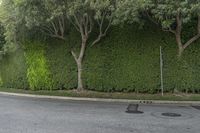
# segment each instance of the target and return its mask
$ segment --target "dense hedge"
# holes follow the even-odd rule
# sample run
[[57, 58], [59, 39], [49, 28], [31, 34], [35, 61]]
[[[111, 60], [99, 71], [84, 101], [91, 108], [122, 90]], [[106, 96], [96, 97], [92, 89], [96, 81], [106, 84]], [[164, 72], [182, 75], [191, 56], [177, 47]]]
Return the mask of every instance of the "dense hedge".
[[40, 42], [26, 42], [24, 45], [24, 49], [25, 49], [24, 53], [26, 61], [27, 71], [27, 78], [30, 88], [34, 90], [43, 89], [52, 89], [53, 87], [52, 88], [53, 83], [52, 82], [51, 73], [48, 66], [45, 54], [45, 44], [44, 44]]
[[[147, 26], [142, 29], [135, 28], [138, 26], [126, 26], [122, 28], [118, 27], [113, 27], [107, 37], [98, 44], [92, 47], [88, 47], [84, 62], [84, 71], [83, 75], [85, 88], [98, 91], [107, 91], [111, 92], [116, 91], [130, 92], [155, 93], [160, 91], [160, 80], [159, 49], [161, 45], [163, 47], [164, 65], [164, 84], [166, 92], [173, 92], [174, 90], [186, 92], [200, 92], [200, 64], [199, 60], [200, 56], [200, 46], [198, 42], [187, 49], [181, 59], [177, 59], [177, 49], [174, 38], [172, 35], [163, 32], [151, 26]], [[71, 89], [76, 88], [76, 76], [77, 72], [74, 60], [70, 53], [70, 47], [74, 44], [79, 45], [80, 43], [78, 33], [73, 33], [68, 38], [67, 42], [64, 42], [53, 39], [45, 43], [33, 42], [27, 46], [32, 46], [27, 50], [21, 50], [11, 55], [7, 55], [1, 62], [1, 78], [4, 86], [7, 87], [21, 88], [42, 89]]]
[[46, 56], [47, 56], [49, 68], [52, 74], [51, 76], [53, 81], [53, 89], [70, 89], [75, 88], [76, 84], [77, 84], [76, 77], [77, 76], [76, 71], [76, 65], [72, 56], [71, 55], [70, 50], [68, 44], [65, 43], [61, 41], [53, 41], [51, 42], [50, 42], [46, 50], [47, 52]]
[[16, 52], [7, 54], [3, 57], [3, 60], [0, 60], [0, 68], [1, 66], [0, 72], [0, 76], [2, 80], [3, 86], [9, 88], [18, 88], [25, 89], [29, 88], [28, 81], [27, 83], [26, 71], [27, 69], [24, 56], [24, 51], [22, 49], [18, 49]]

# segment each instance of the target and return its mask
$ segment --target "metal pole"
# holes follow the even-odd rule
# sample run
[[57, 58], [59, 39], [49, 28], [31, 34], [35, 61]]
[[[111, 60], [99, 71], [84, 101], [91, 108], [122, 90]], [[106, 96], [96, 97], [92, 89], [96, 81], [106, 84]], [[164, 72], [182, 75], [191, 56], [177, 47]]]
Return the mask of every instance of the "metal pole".
[[163, 59], [162, 52], [162, 48], [160, 45], [160, 72], [161, 84], [161, 88], [162, 96], [164, 96], [164, 91], [163, 78]]

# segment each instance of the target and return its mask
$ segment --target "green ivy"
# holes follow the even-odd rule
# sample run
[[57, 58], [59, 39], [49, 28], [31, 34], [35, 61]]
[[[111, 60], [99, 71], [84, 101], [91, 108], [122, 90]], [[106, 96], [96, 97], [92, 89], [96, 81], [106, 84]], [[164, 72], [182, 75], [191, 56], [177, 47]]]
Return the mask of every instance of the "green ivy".
[[47, 64], [47, 62], [45, 54], [45, 44], [44, 44], [40, 42], [26, 42], [24, 46], [25, 48], [25, 54], [27, 69], [27, 77], [29, 85], [32, 90], [45, 89], [52, 89], [52, 86], [51, 73]]
[[17, 51], [9, 53], [9, 54], [4, 55], [2, 60], [0, 62], [0, 73], [3, 84], [3, 87], [10, 88], [24, 89], [28, 89], [29, 87], [26, 75], [27, 73], [27, 69], [25, 61], [24, 52], [24, 50], [22, 49], [18, 49]]
[[[200, 93], [200, 81], [199, 83], [200, 75], [200, 64], [199, 60], [200, 56], [199, 52], [200, 48], [199, 41], [187, 48], [181, 59], [177, 59], [177, 48], [174, 36], [165, 32], [163, 32], [151, 25], [147, 25], [142, 29], [138, 29], [137, 26], [130, 26], [128, 25], [123, 27], [112, 27], [109, 34], [98, 44], [92, 47], [88, 46], [83, 64], [83, 75], [84, 85], [86, 89], [91, 90], [109, 92], [127, 92], [150, 93], [156, 93], [160, 92], [160, 68], [159, 59], [160, 59], [159, 50], [161, 45], [163, 49], [164, 71], [164, 88], [165, 92], [173, 92], [175, 91], [193, 93]], [[72, 32], [68, 37], [66, 42], [61, 41], [54, 39], [50, 39], [44, 43], [40, 41], [26, 42], [24, 46], [24, 50], [19, 50], [16, 52], [5, 56], [1, 62], [1, 67], [0, 71], [4, 87], [21, 88], [30, 88], [34, 90], [43, 89], [72, 89], [77, 87], [77, 70], [75, 62], [70, 52], [72, 44], [78, 46], [80, 45], [80, 39], [76, 32]]]
[[0, 79], [0, 87], [3, 86], [3, 82], [1, 76]]

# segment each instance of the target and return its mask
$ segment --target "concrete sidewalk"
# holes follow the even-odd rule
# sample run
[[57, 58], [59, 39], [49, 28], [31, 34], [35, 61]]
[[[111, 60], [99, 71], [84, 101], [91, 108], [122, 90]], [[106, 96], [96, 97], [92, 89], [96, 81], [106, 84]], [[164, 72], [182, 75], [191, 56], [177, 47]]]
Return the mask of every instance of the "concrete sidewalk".
[[89, 101], [106, 102], [115, 102], [130, 103], [147, 104], [177, 104], [194, 105], [200, 105], [200, 101], [173, 101], [157, 100], [137, 100], [121, 99], [112, 99], [96, 98], [89, 98], [75, 97], [71, 97], [55, 96], [38, 95], [28, 94], [16, 93], [4, 92], [0, 92], [0, 94], [10, 96], [28, 97], [33, 98], [50, 99], [66, 100], [81, 101]]

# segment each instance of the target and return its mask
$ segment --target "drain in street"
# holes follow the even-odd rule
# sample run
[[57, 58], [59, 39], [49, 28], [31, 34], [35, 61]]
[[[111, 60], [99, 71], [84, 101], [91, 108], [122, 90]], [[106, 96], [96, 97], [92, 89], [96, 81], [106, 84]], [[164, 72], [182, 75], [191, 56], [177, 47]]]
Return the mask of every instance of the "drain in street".
[[127, 108], [126, 113], [138, 114], [142, 114], [143, 112], [138, 110], [139, 106], [138, 104], [129, 104]]
[[181, 114], [175, 113], [162, 113], [162, 116], [173, 117], [181, 117]]

